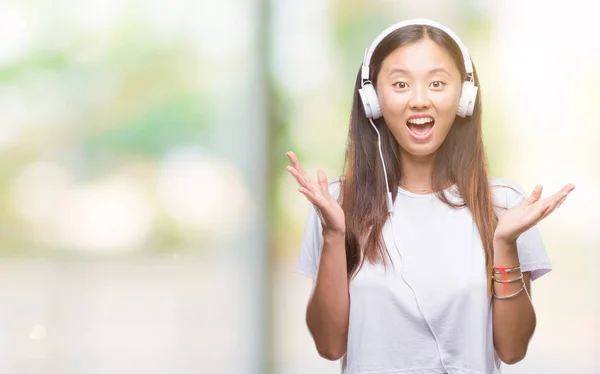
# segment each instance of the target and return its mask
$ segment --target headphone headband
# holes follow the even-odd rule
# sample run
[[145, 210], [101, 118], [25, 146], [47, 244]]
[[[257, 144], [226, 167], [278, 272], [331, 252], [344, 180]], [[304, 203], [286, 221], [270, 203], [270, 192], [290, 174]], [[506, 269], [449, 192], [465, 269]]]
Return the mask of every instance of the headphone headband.
[[471, 61], [466, 47], [455, 33], [447, 27], [434, 21], [427, 19], [411, 19], [394, 24], [389, 27], [380, 33], [368, 49], [366, 50], [361, 71], [361, 77], [363, 81], [369, 80], [370, 70], [370, 63], [374, 50], [383, 39], [394, 31], [407, 26], [416, 25], [421, 25], [433, 27], [442, 30], [454, 40], [460, 49], [462, 53], [465, 68], [467, 75], [472, 75], [473, 69]]

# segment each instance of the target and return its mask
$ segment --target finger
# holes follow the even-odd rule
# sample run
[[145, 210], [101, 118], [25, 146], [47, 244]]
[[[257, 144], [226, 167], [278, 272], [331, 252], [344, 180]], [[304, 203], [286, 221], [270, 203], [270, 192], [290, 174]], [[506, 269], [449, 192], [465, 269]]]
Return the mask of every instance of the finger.
[[290, 151], [286, 153], [293, 167], [297, 169], [300, 173], [302, 175], [306, 174], [305, 170], [302, 167], [295, 153]]
[[328, 182], [327, 178], [324, 171], [320, 169], [317, 172], [317, 174], [318, 182], [322, 192], [325, 196], [329, 195]]
[[286, 170], [296, 179], [297, 182], [301, 187], [304, 183], [304, 181], [299, 174], [299, 173], [296, 169], [291, 166], [286, 166]]
[[568, 197], [566, 196], [560, 200], [556, 208], [558, 209], [566, 199]]
[[315, 202], [314, 197], [313, 198], [312, 192], [303, 187], [298, 187], [298, 191], [301, 192], [314, 206]]
[[543, 216], [545, 217], [552, 213], [556, 209], [564, 202], [570, 193], [574, 189], [574, 185], [567, 185], [560, 191], [551, 197], [552, 199], [547, 205], [548, 207]]
[[302, 187], [306, 191], [306, 195], [309, 200], [314, 204], [317, 198], [317, 194], [319, 194], [318, 189], [310, 179], [302, 177], [297, 170], [290, 166], [287, 166], [286, 169], [295, 176], [298, 183], [300, 187]]
[[291, 166], [286, 166], [286, 170], [295, 177], [299, 185], [309, 190], [314, 190], [314, 188], [310, 180], [308, 180], [301, 175], [300, 174], [298, 170]]
[[566, 185], [560, 190], [551, 196], [545, 199], [544, 200], [543, 202], [551, 205], [558, 204], [574, 189], [574, 185], [570, 184]]
[[542, 211], [542, 215], [540, 219], [540, 220], [545, 218], [554, 210], [556, 206], [550, 205], [545, 205]]
[[545, 211], [542, 217], [542, 219], [546, 217], [552, 213], [560, 204], [560, 201], [559, 203], [553, 204], [548, 206]]
[[532, 204], [539, 200], [541, 196], [543, 188], [543, 186], [541, 185], [537, 185], [534, 189], [531, 195], [527, 198], [527, 202], [528, 204]]
[[545, 199], [544, 200], [541, 204], [542, 207], [541, 210], [542, 211], [541, 218], [542, 219], [549, 215], [556, 207], [558, 204], [560, 200], [555, 200], [554, 195], [549, 198]]
[[292, 161], [292, 157], [296, 156], [295, 155], [295, 153], [291, 151], [287, 151], [289, 152], [286, 152], [286, 155], [290, 161], [290, 162]]
[[298, 177], [304, 180], [304, 184], [309, 188], [314, 190], [316, 188], [315, 187], [312, 181], [306, 172], [301, 165], [297, 157], [292, 151], [286, 153], [292, 165], [298, 172]]

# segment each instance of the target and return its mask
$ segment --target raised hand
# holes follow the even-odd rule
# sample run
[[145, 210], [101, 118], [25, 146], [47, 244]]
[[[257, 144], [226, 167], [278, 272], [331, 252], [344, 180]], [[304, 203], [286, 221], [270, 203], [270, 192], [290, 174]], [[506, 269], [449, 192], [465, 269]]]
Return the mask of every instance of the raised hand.
[[555, 210], [566, 198], [575, 187], [573, 184], [567, 184], [560, 190], [554, 194], [540, 201], [543, 187], [539, 184], [534, 190], [530, 197], [517, 205], [509, 209], [501, 215], [494, 236], [495, 240], [500, 240], [508, 242], [514, 242], [523, 233], [535, 225]]
[[322, 170], [318, 170], [317, 175], [318, 183], [314, 183], [300, 164], [296, 156], [293, 152], [287, 152], [286, 154], [290, 161], [291, 165], [286, 168], [296, 179], [300, 187], [298, 189], [314, 206], [321, 219], [324, 234], [329, 232], [340, 234], [345, 234], [345, 216], [342, 208], [334, 197], [329, 193], [327, 177]]

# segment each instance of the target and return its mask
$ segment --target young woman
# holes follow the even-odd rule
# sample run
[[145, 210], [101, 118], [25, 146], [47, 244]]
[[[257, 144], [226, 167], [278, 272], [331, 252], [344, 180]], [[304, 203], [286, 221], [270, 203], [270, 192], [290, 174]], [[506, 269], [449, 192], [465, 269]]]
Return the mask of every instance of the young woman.
[[295, 271], [315, 279], [306, 314], [307, 325], [320, 355], [329, 360], [342, 359], [342, 373], [465, 374], [499, 373], [501, 361], [511, 365], [523, 359], [536, 325], [536, 318], [530, 295], [530, 282], [552, 269], [536, 225], [562, 202], [574, 187], [570, 184], [551, 196], [541, 200], [542, 186], [537, 186], [528, 198], [519, 186], [509, 180], [489, 177], [482, 140], [481, 103], [477, 88], [478, 78], [465, 46], [451, 30], [430, 20], [410, 20], [392, 26], [382, 32], [367, 51], [357, 76], [343, 176], [329, 181], [319, 169], [316, 183], [306, 174], [293, 152], [287, 152], [291, 163], [287, 168], [300, 185], [299, 190], [312, 204]]

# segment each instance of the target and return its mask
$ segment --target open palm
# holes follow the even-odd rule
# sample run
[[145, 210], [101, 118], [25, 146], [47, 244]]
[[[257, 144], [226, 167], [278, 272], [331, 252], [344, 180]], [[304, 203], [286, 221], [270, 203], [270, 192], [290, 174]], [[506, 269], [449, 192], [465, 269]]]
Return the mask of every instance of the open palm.
[[543, 187], [540, 185], [536, 186], [531, 196], [522, 202], [511, 208], [501, 215], [495, 233], [495, 238], [511, 242], [516, 240], [522, 233], [534, 226], [544, 218], [554, 211], [566, 198], [571, 191], [576, 187], [571, 184], [567, 184], [560, 190], [554, 194], [544, 199], [540, 199]]
[[289, 171], [299, 184], [298, 189], [313, 205], [322, 222], [324, 232], [334, 232], [340, 234], [345, 234], [345, 216], [342, 208], [336, 199], [330, 193], [328, 187], [328, 181], [326, 175], [322, 170], [318, 170], [317, 175], [317, 183], [314, 183], [307, 173], [302, 167], [296, 155], [292, 152], [286, 153], [292, 165], [285, 168]]

